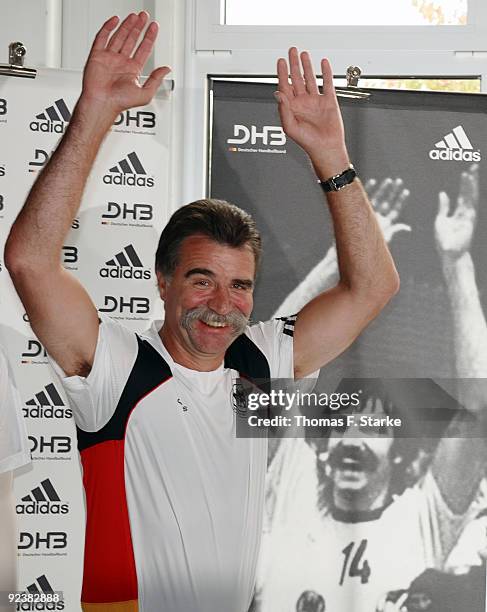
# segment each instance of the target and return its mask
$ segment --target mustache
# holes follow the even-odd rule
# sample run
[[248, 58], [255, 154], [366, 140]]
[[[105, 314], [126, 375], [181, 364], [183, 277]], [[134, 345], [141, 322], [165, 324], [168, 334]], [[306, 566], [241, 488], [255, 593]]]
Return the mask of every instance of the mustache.
[[186, 329], [190, 328], [192, 323], [197, 320], [200, 320], [205, 323], [212, 324], [216, 323], [229, 326], [233, 329], [235, 334], [239, 335], [244, 332], [249, 320], [244, 314], [237, 310], [234, 310], [225, 315], [220, 315], [206, 306], [202, 305], [188, 310], [183, 314], [181, 321], [182, 326]]
[[[351, 446], [340, 444], [338, 444], [330, 453], [328, 457], [328, 463], [333, 468], [343, 469], [346, 465], [347, 469], [358, 469], [373, 472], [378, 468], [379, 462], [374, 453], [367, 446]], [[350, 459], [357, 462], [357, 466], [344, 464], [344, 459]]]

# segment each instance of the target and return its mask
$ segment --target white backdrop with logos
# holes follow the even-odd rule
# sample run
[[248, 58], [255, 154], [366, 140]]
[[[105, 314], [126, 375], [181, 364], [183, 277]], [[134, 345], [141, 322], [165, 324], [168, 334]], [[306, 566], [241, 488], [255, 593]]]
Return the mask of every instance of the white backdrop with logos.
[[[43, 70], [34, 80], [0, 76], [0, 342], [11, 362], [22, 397], [33, 462], [17, 473], [14, 486], [18, 521], [19, 589], [34, 592], [62, 591], [65, 603], [51, 609], [80, 610], [84, 529], [84, 499], [72, 414], [56, 378], [48, 364], [44, 348], [33, 334], [24, 310], [13, 288], [3, 261], [4, 246], [10, 227], [23, 204], [30, 188], [64, 132], [69, 121], [81, 87], [81, 72]], [[147, 107], [131, 110], [120, 115], [105, 140], [86, 187], [81, 208], [63, 247], [63, 263], [86, 287], [98, 309], [135, 330], [145, 329], [151, 320], [162, 313], [162, 303], [157, 298], [153, 260], [158, 237], [169, 216], [168, 190], [171, 108], [170, 95], [165, 91]], [[22, 603], [18, 610], [33, 609]]]

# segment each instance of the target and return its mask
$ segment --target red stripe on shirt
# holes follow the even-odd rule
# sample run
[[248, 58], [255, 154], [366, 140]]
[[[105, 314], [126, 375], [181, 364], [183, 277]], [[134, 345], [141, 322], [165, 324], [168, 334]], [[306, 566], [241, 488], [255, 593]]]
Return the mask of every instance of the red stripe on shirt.
[[124, 440], [109, 440], [81, 451], [81, 459], [83, 467], [83, 481], [86, 494], [87, 516], [85, 544], [83, 586], [81, 600], [87, 603], [117, 602], [137, 599], [137, 580], [126, 497], [124, 469]]

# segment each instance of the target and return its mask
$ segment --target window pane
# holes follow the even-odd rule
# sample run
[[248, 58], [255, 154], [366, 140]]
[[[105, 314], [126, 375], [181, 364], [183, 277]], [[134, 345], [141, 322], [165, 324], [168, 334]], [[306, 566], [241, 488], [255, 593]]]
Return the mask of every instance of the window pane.
[[467, 0], [391, 0], [387, 2], [383, 0], [349, 0], [345, 3], [341, 0], [269, 0], [222, 0], [225, 4], [225, 25], [324, 25], [341, 25], [345, 26], [362, 25], [465, 25], [467, 21]]
[[481, 82], [480, 78], [463, 79], [450, 79], [360, 79], [359, 86], [364, 88], [399, 89], [429, 91], [459, 92], [462, 93], [481, 93]]
[[[359, 88], [394, 89], [430, 91], [451, 92], [462, 93], [481, 93], [481, 80], [478, 76], [468, 78], [446, 78], [442, 79], [436, 78], [423, 79], [399, 78], [391, 78], [373, 79], [361, 78], [359, 81]], [[227, 81], [240, 81], [260, 83], [273, 83], [277, 85], [277, 79], [274, 77], [250, 77], [246, 78], [242, 75], [234, 77], [226, 77], [221, 79]], [[346, 80], [343, 78], [334, 78], [334, 83], [335, 87], [342, 88], [346, 88]], [[321, 87], [322, 82], [321, 78], [317, 76], [318, 83]]]

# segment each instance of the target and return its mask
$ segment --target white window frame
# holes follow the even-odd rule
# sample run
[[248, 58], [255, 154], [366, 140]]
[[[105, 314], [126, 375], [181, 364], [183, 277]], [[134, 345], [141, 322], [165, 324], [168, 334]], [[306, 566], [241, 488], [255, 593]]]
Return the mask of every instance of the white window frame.
[[[297, 47], [314, 48], [321, 48], [325, 40], [327, 48], [338, 49], [392, 49], [413, 50], [417, 49], [430, 50], [487, 51], [487, 0], [468, 0], [468, 24], [464, 26], [279, 26], [239, 26], [222, 24], [222, 8], [224, 0], [196, 0], [196, 26], [195, 47], [196, 51], [205, 51], [271, 49], [286, 47], [291, 39]], [[395, 0], [383, 0], [388, 4]]]

